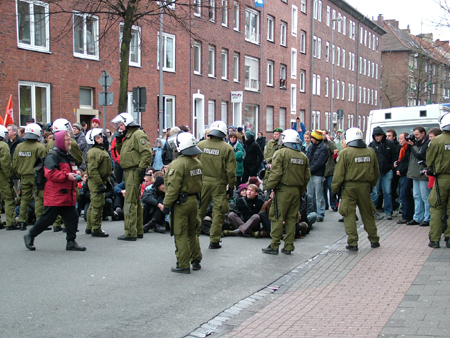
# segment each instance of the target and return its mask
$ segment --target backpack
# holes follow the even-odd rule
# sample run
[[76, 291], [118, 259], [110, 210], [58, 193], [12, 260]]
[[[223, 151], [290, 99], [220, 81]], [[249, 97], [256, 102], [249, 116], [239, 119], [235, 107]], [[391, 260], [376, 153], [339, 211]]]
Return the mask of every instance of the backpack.
[[52, 154], [52, 156], [56, 155], [56, 154], [52, 148], [45, 157], [40, 157], [36, 160], [34, 168], [34, 182], [37, 189], [38, 190], [44, 190], [47, 179], [45, 178], [44, 163], [45, 159], [48, 155]]

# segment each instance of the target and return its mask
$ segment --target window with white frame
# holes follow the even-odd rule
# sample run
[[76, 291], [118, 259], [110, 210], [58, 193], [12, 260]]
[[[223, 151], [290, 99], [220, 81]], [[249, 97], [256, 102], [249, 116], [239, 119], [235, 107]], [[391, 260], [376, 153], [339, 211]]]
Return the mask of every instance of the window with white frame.
[[316, 125], [317, 127], [315, 128], [320, 129], [321, 127], [321, 123], [320, 123], [321, 121], [320, 114], [321, 116], [320, 111], [316, 111]]
[[50, 95], [50, 84], [31, 82], [25, 82], [19, 81], [19, 105], [20, 125], [25, 126], [28, 119], [32, 118], [44, 124], [51, 122], [50, 105], [51, 96]]
[[306, 90], [306, 71], [302, 69], [301, 71], [300, 69], [300, 80], [299, 85], [300, 83], [300, 89], [299, 87], [300, 92], [305, 92]]
[[316, 111], [312, 111], [311, 114], [311, 124], [310, 129], [313, 130], [317, 129], [316, 124]]
[[340, 66], [341, 50], [340, 47], [337, 47], [337, 66]]
[[362, 57], [359, 57], [359, 62], [358, 66], [359, 70], [359, 74], [362, 74], [362, 66], [363, 68], [362, 61]]
[[352, 53], [352, 71], [355, 71], [355, 62], [356, 54], [354, 53]]
[[346, 58], [346, 50], [344, 49], [342, 49], [342, 68], [345, 68]]
[[254, 91], [258, 91], [259, 89], [259, 61], [258, 59], [247, 56], [245, 56], [245, 89], [247, 90]]
[[306, 13], [307, 9], [307, 7], [306, 0], [301, 0], [301, 11], [302, 13]]
[[209, 0], [209, 17], [210, 21], [215, 22], [216, 18], [215, 20], [215, 0]]
[[367, 76], [370, 77], [371, 75], [371, 62], [369, 59], [368, 63]]
[[367, 103], [366, 102], [366, 89], [367, 88], [363, 87], [363, 104]]
[[371, 49], [372, 34], [369, 32], [368, 37], [368, 48]]
[[321, 75], [317, 75], [316, 81], [317, 79], [316, 91], [316, 95], [319, 96], [321, 95]]
[[222, 49], [221, 55], [222, 65], [222, 73], [221, 78], [224, 79], [228, 79], [228, 50], [226, 49]]
[[18, 47], [20, 48], [43, 52], [50, 52], [49, 29], [49, 7], [48, 3], [30, 0], [17, 0], [17, 17], [16, 21], [17, 25], [17, 31]]
[[286, 82], [287, 70], [287, 66], [283, 64], [281, 64], [280, 67], [280, 89], [286, 89]]
[[306, 32], [302, 30], [301, 32], [300, 41], [300, 52], [304, 54], [306, 53]]
[[327, 13], [326, 20], [326, 24], [329, 28], [331, 20], [330, 13], [330, 6], [327, 6]]
[[208, 50], [208, 76], [211, 77], [215, 77], [215, 46], [209, 45]]
[[367, 46], [367, 35], [368, 31], [366, 30], [364, 30], [364, 45]]
[[228, 1], [226, 0], [222, 0], [222, 26], [228, 27]]
[[297, 36], [298, 18], [298, 10], [297, 6], [293, 5], [292, 4], [291, 26], [291, 32], [293, 36]]
[[[141, 65], [141, 45], [140, 41], [141, 35], [141, 28], [138, 26], [134, 26], [133, 24], [131, 32], [131, 39], [129, 47], [129, 65], [131, 66], [140, 67]], [[120, 41], [122, 41], [123, 29], [123, 23], [121, 23], [120, 26]]]
[[93, 109], [94, 104], [93, 99], [93, 92], [94, 92], [93, 88], [87, 87], [80, 87], [80, 95], [79, 93], [80, 99], [80, 108], [85, 109]]
[[273, 115], [274, 111], [274, 107], [272, 106], [267, 106], [266, 111], [266, 131], [268, 132], [272, 132], [274, 128], [274, 117]]
[[267, 18], [267, 40], [273, 42], [274, 40], [274, 17], [273, 17], [269, 15]]
[[332, 29], [335, 30], [336, 28], [336, 10], [333, 9], [332, 12]]
[[279, 127], [283, 129], [284, 130], [286, 126], [286, 108], [281, 107], [279, 111]]
[[326, 43], [326, 62], [329, 62], [330, 54], [330, 45], [328, 41]]
[[376, 64], [375, 69], [375, 79], [378, 79], [378, 64]]
[[351, 87], [352, 89], [351, 84], [348, 84], [348, 101], [351, 102], [352, 102], [351, 97]]
[[333, 78], [331, 81], [331, 98], [333, 98], [334, 100], [335, 96], [335, 81]]
[[269, 86], [273, 86], [273, 82], [274, 68], [274, 62], [270, 60], [268, 61], [267, 62], [267, 85]]
[[195, 40], [193, 49], [194, 51], [194, 74], [201, 74], [201, 42]]
[[249, 8], [248, 7], [245, 11], [245, 37], [246, 41], [247, 41], [258, 44], [259, 42], [259, 12]]
[[296, 86], [295, 84], [291, 84], [291, 113], [295, 113], [296, 111], [297, 96], [296, 95], [297, 93]]
[[332, 50], [331, 55], [332, 53], [331, 57], [332, 61], [331, 59], [332, 64], [335, 64], [335, 46], [333, 43], [332, 48]]
[[341, 81], [337, 80], [336, 85], [336, 99], [339, 99], [340, 97], [340, 82]]
[[209, 100], [208, 103], [208, 119], [207, 124], [210, 125], [215, 121], [215, 100]]
[[281, 20], [280, 27], [280, 45], [282, 46], [286, 46], [287, 27], [287, 23], [282, 21]]
[[345, 37], [346, 33], [347, 20], [346, 16], [343, 16], [342, 29], [342, 33]]
[[227, 109], [228, 105], [228, 102], [224, 101], [222, 101], [221, 104], [221, 121], [228, 125], [228, 113]]
[[376, 77], [375, 76], [375, 64], [376, 63], [372, 62], [372, 78]]
[[318, 21], [321, 22], [322, 22], [322, 0], [319, 0], [318, 3]]
[[[163, 129], [167, 131], [167, 128], [173, 128], [175, 125], [175, 96], [169, 95], [164, 95], [163, 98], [163, 117], [164, 115], [163, 124]], [[159, 104], [159, 99], [158, 102]]]
[[134, 107], [133, 94], [132, 92], [127, 92], [127, 108], [126, 112], [130, 114], [133, 118], [136, 123], [140, 125], [141, 123], [141, 112], [137, 111]]
[[376, 106], [378, 104], [377, 101], [378, 97], [378, 93], [376, 89], [374, 95], [374, 105]]
[[363, 27], [360, 27], [360, 44], [363, 44], [364, 36], [364, 31]]
[[201, 16], [201, 0], [194, 0], [194, 15], [197, 16]]
[[358, 102], [361, 103], [362, 101], [362, 88], [363, 87], [359, 86], [359, 95]]
[[313, 36], [312, 49], [313, 58], [314, 57], [316, 57], [317, 49], [317, 37], [315, 36]]
[[98, 36], [99, 32], [99, 21], [97, 16], [76, 12], [78, 13], [73, 13], [74, 46], [74, 56], [82, 58], [98, 60], [99, 58], [99, 40]]
[[297, 77], [297, 50], [294, 48], [292, 48], [291, 51], [291, 78], [296, 79]]
[[[163, 33], [163, 51], [164, 59], [163, 70], [169, 72], [175, 72], [175, 35], [170, 34], [166, 33]], [[158, 70], [159, 68], [159, 33], [158, 31], [158, 36], [157, 49], [158, 47], [157, 56], [157, 60]]]
[[234, 30], [239, 31], [239, 12], [240, 14], [239, 4], [238, 2], [234, 2]]
[[315, 74], [313, 74], [312, 79], [312, 95], [316, 95], [316, 87], [317, 75]]
[[318, 38], [317, 51], [317, 58], [320, 59], [321, 59], [321, 38]]
[[345, 83], [346, 82], [342, 81], [341, 86], [342, 86], [341, 95], [342, 100], [345, 100]]
[[313, 0], [313, 18], [317, 20], [318, 18], [318, 0]]
[[329, 79], [327, 76], [325, 79], [325, 97], [328, 97], [329, 95]]
[[[342, 21], [343, 20], [338, 20], [337, 23], [337, 27], [338, 25], [337, 29], [339, 33], [341, 33]], [[339, 17], [337, 18], [341, 17], [341, 15], [339, 12], [337, 17]]]
[[364, 65], [363, 74], [366, 75], [367, 71], [367, 61], [364, 57]]
[[240, 61], [239, 63], [240, 54], [238, 53], [234, 53], [234, 60], [233, 79], [235, 82], [239, 82], [239, 68]]

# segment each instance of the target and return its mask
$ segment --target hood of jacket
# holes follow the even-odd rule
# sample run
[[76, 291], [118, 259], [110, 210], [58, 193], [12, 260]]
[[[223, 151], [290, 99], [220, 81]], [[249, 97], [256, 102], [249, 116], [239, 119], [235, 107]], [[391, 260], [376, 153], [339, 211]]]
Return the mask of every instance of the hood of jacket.
[[383, 135], [382, 141], [386, 139], [386, 134], [382, 128], [383, 127], [378, 126], [376, 127], [375, 127], [372, 134], [373, 140], [375, 140], [375, 135]]

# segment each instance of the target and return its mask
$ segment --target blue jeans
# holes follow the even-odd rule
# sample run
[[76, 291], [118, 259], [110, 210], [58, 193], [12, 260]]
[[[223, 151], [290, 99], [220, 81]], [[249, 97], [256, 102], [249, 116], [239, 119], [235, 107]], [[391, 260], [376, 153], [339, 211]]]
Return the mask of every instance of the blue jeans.
[[[326, 176], [325, 179], [323, 186], [324, 196], [326, 208], [330, 207], [335, 209], [336, 205], [336, 195], [332, 193], [331, 184], [332, 186], [333, 177], [331, 174], [330, 176]], [[330, 196], [330, 198], [327, 197]]]
[[421, 180], [417, 180], [413, 179], [413, 190], [415, 210], [414, 211], [414, 220], [417, 222], [425, 221], [430, 222], [430, 206], [428, 202], [428, 197], [431, 191], [428, 187], [428, 181]]
[[380, 176], [376, 185], [373, 189], [371, 193], [371, 198], [376, 208], [377, 207], [379, 195], [380, 188], [382, 188], [383, 194], [384, 207], [384, 211], [386, 215], [392, 215], [393, 210], [392, 206], [391, 185], [392, 180], [394, 172], [390, 171], [385, 174]]
[[402, 219], [405, 220], [410, 221], [413, 219], [414, 211], [414, 200], [412, 196], [412, 194], [413, 180], [404, 176], [402, 176], [400, 182], [400, 195], [402, 203]]
[[311, 176], [310, 180], [307, 187], [307, 191], [313, 198], [316, 204], [318, 218], [320, 218], [324, 219], [325, 209], [325, 201], [323, 193], [323, 179], [325, 179], [321, 176]]

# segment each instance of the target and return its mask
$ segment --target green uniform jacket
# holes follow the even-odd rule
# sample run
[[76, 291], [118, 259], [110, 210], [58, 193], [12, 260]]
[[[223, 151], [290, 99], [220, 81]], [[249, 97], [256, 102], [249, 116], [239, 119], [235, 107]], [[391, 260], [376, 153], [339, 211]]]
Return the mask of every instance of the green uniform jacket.
[[[431, 141], [428, 149], [426, 155], [426, 160], [427, 166], [436, 172], [436, 174], [450, 174], [450, 131], [443, 131], [443, 133], [435, 138]], [[432, 168], [434, 164], [435, 168]]]
[[121, 143], [116, 143], [116, 148], [119, 152], [120, 156], [120, 164], [123, 169], [131, 169], [136, 168], [142, 171], [145, 171], [152, 161], [152, 148], [149, 141], [148, 136], [141, 130], [136, 126], [128, 129], [126, 134]]
[[326, 164], [325, 172], [324, 177], [331, 176], [333, 175], [335, 168], [335, 161], [333, 158], [334, 150], [337, 149], [336, 144], [332, 141], [327, 141], [325, 143], [329, 151], [329, 155], [328, 160]]
[[104, 150], [103, 146], [94, 145], [86, 154], [86, 166], [87, 176], [89, 180], [89, 183], [93, 184], [96, 187], [107, 184], [111, 172], [111, 161], [109, 155], [106, 150]]
[[[75, 164], [79, 167], [83, 164], [83, 157], [82, 152], [79, 147], [75, 139], [71, 138], [71, 148], [70, 153], [74, 159]], [[46, 147], [48, 153], [55, 146], [55, 142], [52, 138], [48, 143]]]
[[379, 177], [379, 170], [377, 158], [375, 151], [371, 148], [367, 147], [364, 148], [348, 147], [340, 151], [339, 160], [336, 165], [332, 185], [332, 192], [338, 194], [345, 181], [346, 182], [369, 182], [371, 189], [376, 185]]
[[44, 145], [34, 140], [27, 140], [19, 144], [16, 148], [13, 157], [13, 169], [19, 178], [20, 177], [26, 175], [34, 175], [35, 170], [34, 169], [35, 164], [38, 158], [47, 156], [47, 151]]
[[276, 151], [272, 159], [272, 166], [266, 189], [274, 189], [278, 186], [285, 186], [298, 187], [301, 195], [305, 192], [311, 176], [309, 166], [309, 161], [306, 155], [300, 151], [297, 151], [282, 145], [282, 148]]
[[219, 138], [213, 137], [211, 139], [207, 139], [200, 142], [196, 145], [204, 152], [198, 156], [198, 157], [202, 164], [203, 170], [203, 178], [205, 181], [214, 182], [225, 185], [234, 186], [236, 179], [236, 171], [237, 165], [233, 147]]
[[[3, 173], [6, 178], [8, 179], [12, 179], [13, 177], [13, 171], [11, 162], [11, 158], [10, 149], [7, 143], [3, 141], [0, 141], [0, 169]], [[0, 182], [0, 183], [4, 184], [6, 182]]]
[[244, 148], [242, 144], [238, 141], [237, 140], [234, 146], [233, 146], [235, 153], [235, 157], [237, 165], [236, 174], [237, 177], [242, 177], [244, 172], [244, 163], [243, 165], [244, 159]]
[[202, 189], [202, 163], [196, 158], [182, 154], [171, 162], [165, 173], [165, 197], [163, 202], [164, 208], [170, 208], [178, 199], [180, 193], [195, 194], [200, 193]]
[[272, 163], [272, 159], [275, 152], [277, 150], [282, 147], [279, 145], [277, 140], [271, 139], [273, 140], [268, 141], [264, 150], [264, 158], [267, 164], [271, 164]]

